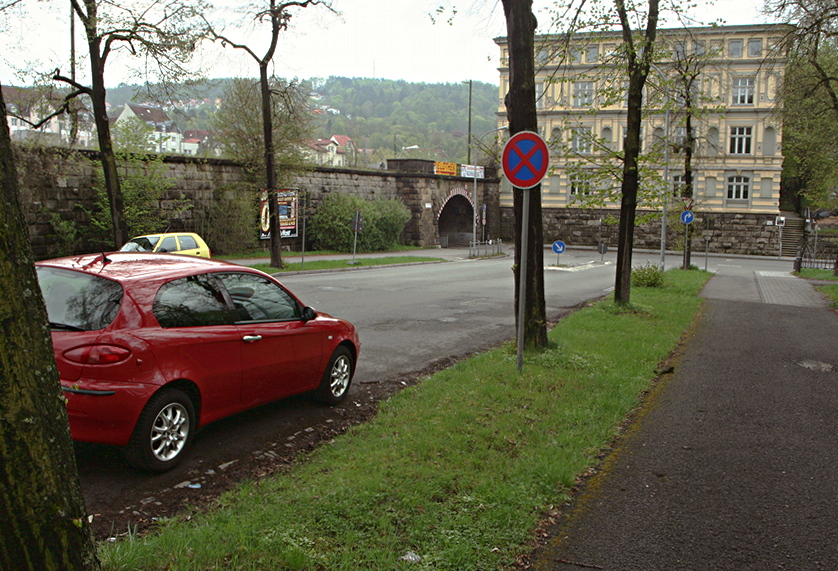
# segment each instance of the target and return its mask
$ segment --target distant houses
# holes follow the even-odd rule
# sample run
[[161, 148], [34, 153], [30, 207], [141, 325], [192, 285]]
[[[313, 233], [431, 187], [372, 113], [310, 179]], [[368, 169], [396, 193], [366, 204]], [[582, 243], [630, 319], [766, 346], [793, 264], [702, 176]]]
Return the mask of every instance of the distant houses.
[[317, 166], [321, 166], [337, 168], [358, 167], [359, 151], [354, 142], [350, 137], [343, 135], [333, 135], [328, 139], [323, 139], [309, 140], [305, 142], [305, 154], [309, 161]]
[[[77, 99], [72, 102], [71, 109], [75, 115], [75, 126], [69, 113], [63, 113], [44, 120], [59, 109], [63, 103], [63, 94], [53, 90], [34, 88], [21, 88], [10, 86], [2, 86], [2, 92], [8, 118], [8, 123], [12, 140], [19, 141], [39, 142], [48, 145], [74, 145], [84, 147], [90, 146], [95, 137], [95, 130], [92, 113]], [[41, 124], [37, 129], [33, 126]]]

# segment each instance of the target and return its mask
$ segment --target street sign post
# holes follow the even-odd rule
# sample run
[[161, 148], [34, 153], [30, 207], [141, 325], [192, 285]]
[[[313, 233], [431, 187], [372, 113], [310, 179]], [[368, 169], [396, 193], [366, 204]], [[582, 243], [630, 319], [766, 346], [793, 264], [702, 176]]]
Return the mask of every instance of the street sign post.
[[559, 263], [560, 254], [566, 250], [566, 244], [560, 240], [556, 240], [552, 245], [552, 249], [557, 255], [557, 262], [556, 264], [557, 268], [560, 264]]
[[521, 373], [523, 362], [524, 330], [524, 319], [526, 304], [527, 251], [529, 238], [529, 189], [539, 185], [549, 168], [549, 152], [546, 142], [537, 132], [521, 131], [512, 136], [504, 146], [501, 163], [504, 174], [513, 186], [522, 190], [521, 238], [519, 262], [519, 285], [517, 363], [517, 370]]

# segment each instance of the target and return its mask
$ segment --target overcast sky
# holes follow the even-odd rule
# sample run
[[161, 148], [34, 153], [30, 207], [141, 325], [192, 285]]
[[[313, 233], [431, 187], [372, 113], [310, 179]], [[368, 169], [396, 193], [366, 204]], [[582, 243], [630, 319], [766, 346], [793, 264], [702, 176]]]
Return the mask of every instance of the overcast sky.
[[[452, 83], [473, 80], [498, 84], [498, 49], [492, 38], [505, 35], [505, 25], [500, 0], [333, 0], [333, 7], [342, 14], [338, 17], [318, 7], [295, 11], [291, 30], [284, 33], [276, 56], [274, 72], [279, 76], [304, 78], [333, 76], [403, 79], [411, 82]], [[63, 3], [59, 15], [52, 1], [52, 12], [44, 12], [44, 6], [34, 4], [29, 21], [6, 16], [6, 30], [0, 36], [0, 82], [21, 85], [27, 83], [14, 75], [14, 69], [31, 65], [47, 71], [60, 65], [66, 72], [69, 49], [69, 29]], [[201, 60], [210, 77], [255, 76], [258, 71], [253, 61], [238, 51], [216, 47], [203, 49]], [[728, 25], [760, 23], [767, 20], [758, 14], [763, 0], [720, 0], [717, 7], [702, 10], [704, 23], [721, 16]], [[229, 28], [231, 39], [239, 39], [255, 47], [267, 32], [264, 28], [252, 30]], [[120, 82], [139, 83], [140, 79], [120, 73], [124, 67], [111, 62], [106, 71], [108, 85], [115, 85]], [[434, 23], [432, 18], [440, 4], [457, 6], [459, 10], [450, 25], [447, 21], [451, 14], [450, 8]], [[215, 5], [241, 5], [240, 1], [216, 0]], [[536, 14], [539, 8], [551, 4], [546, 0], [535, 0]], [[84, 45], [79, 38], [76, 50], [82, 50]], [[539, 21], [546, 22], [548, 18], [543, 14]], [[232, 26], [234, 19], [230, 16], [228, 25]], [[39, 23], [32, 26], [32, 17]]]

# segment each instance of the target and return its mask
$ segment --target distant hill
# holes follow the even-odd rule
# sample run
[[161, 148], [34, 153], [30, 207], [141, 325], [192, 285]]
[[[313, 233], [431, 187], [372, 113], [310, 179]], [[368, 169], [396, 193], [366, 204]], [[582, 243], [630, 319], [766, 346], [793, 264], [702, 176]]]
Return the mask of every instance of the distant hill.
[[[312, 79], [312, 91], [320, 96], [316, 103], [321, 112], [318, 136], [325, 137], [336, 134], [349, 135], [360, 148], [376, 150], [388, 157], [398, 155], [465, 163], [467, 156], [469, 97], [469, 86], [465, 84], [432, 84], [380, 79], [330, 77], [324, 80]], [[472, 134], [478, 136], [497, 127], [498, 86], [474, 81], [472, 88]], [[420, 148], [402, 150], [416, 145]]]
[[[311, 79], [312, 105], [317, 117], [312, 138], [327, 138], [333, 135], [346, 135], [352, 138], [360, 149], [369, 149], [377, 160], [396, 156], [422, 158], [465, 163], [467, 158], [469, 99], [469, 84], [433, 84], [381, 79], [330, 77]], [[177, 106], [165, 105], [180, 129], [210, 129], [209, 118], [215, 109], [214, 101], [222, 96], [226, 79], [218, 79], [180, 87]], [[498, 86], [475, 81], [472, 85], [472, 134], [476, 137], [497, 127]], [[129, 102], [153, 103], [156, 98], [141, 86], [122, 84], [108, 90], [108, 101], [113, 108]]]

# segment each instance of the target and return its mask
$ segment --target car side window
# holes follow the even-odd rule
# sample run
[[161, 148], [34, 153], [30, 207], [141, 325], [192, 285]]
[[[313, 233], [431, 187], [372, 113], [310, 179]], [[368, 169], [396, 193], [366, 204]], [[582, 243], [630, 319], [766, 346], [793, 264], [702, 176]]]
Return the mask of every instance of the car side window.
[[153, 303], [153, 312], [161, 326], [165, 328], [222, 325], [228, 325], [234, 323], [236, 317], [225, 301], [220, 286], [210, 275], [198, 275], [177, 279], [169, 282], [160, 287]]
[[198, 244], [192, 236], [184, 235], [182, 236], [178, 236], [178, 240], [180, 245], [180, 250], [185, 250], [198, 249]]
[[217, 275], [227, 289], [236, 310], [238, 321], [271, 321], [300, 319], [302, 314], [302, 307], [289, 293], [275, 283], [263, 277], [251, 274], [235, 273], [226, 273]]
[[177, 244], [176, 240], [174, 236], [169, 236], [163, 239], [157, 251], [160, 252], [174, 252], [178, 250]]

